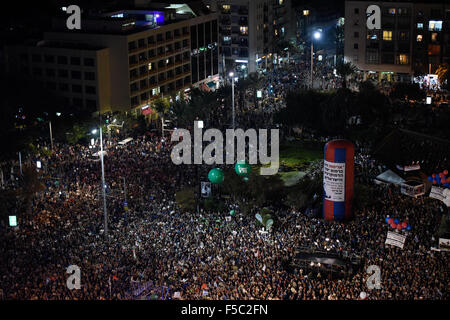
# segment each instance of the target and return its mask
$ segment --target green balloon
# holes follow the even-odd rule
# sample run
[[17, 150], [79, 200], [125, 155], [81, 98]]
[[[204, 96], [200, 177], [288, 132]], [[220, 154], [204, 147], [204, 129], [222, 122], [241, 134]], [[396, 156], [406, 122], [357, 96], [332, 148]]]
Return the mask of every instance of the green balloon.
[[235, 216], [236, 212], [235, 214], [235, 210], [231, 210], [230, 213], [231, 216]]
[[209, 181], [214, 184], [221, 184], [224, 180], [224, 171], [218, 168], [215, 168], [209, 171], [208, 177]]
[[251, 172], [251, 165], [246, 161], [240, 161], [235, 164], [235, 171], [238, 176], [246, 176], [250, 174]]

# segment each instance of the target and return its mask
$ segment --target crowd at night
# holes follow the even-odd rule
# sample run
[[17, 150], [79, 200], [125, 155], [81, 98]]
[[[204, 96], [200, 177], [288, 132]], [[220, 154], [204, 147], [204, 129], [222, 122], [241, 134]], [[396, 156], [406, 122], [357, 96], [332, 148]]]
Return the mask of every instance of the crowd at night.
[[[101, 10], [82, 1], [85, 29], [66, 31], [67, 7], [44, 8], [53, 20], [50, 32], [40, 34], [41, 42], [10, 41], [21, 27], [6, 19], [1, 32], [10, 35], [0, 44], [5, 74], [0, 80], [7, 90], [0, 104], [2, 147], [0, 158], [0, 300], [448, 300], [450, 160], [449, 53], [440, 36], [448, 36], [450, 13], [448, 5], [430, 6], [434, 19], [429, 21], [426, 11], [417, 1], [380, 4], [383, 19], [395, 19], [395, 28], [386, 23], [378, 31], [350, 22], [364, 14], [369, 1], [339, 1], [327, 9], [327, 1], [280, 1], [256, 0], [255, 7], [243, 1], [202, 1], [170, 4], [151, 1], [126, 11], [124, 1], [111, 1]], [[272, 134], [266, 149], [279, 148], [278, 172], [268, 176], [258, 174], [265, 163], [248, 164], [250, 156], [233, 164], [175, 164], [172, 150], [177, 143], [171, 134], [183, 128], [193, 136], [198, 122], [205, 129], [275, 130], [279, 136], [279, 145]], [[68, 266], [80, 268], [79, 287], [70, 288]], [[431, 36], [426, 63], [420, 59], [421, 41], [427, 37], [425, 25]], [[36, 81], [35, 94], [25, 94], [29, 84], [20, 75]], [[371, 267], [381, 270], [374, 289], [371, 285]], [[403, 34], [405, 20], [417, 34]], [[38, 102], [29, 100], [41, 90]], [[415, 41], [406, 50], [405, 41]], [[27, 31], [23, 38], [36, 35]], [[245, 146], [246, 154], [254, 148]]]

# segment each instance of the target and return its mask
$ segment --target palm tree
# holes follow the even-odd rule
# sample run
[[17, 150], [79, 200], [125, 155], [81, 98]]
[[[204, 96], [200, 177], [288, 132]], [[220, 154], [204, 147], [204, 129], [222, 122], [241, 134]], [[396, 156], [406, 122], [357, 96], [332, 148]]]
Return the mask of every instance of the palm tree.
[[161, 119], [161, 126], [162, 134], [164, 128], [163, 126], [166, 114], [167, 114], [170, 108], [170, 103], [168, 99], [169, 98], [162, 97], [158, 97], [153, 103], [155, 109]]
[[25, 165], [22, 170], [23, 174], [22, 174], [20, 183], [22, 184], [21, 188], [17, 190], [17, 195], [23, 200], [25, 207], [26, 213], [28, 216], [31, 214], [32, 204], [33, 199], [35, 195], [45, 189], [45, 187], [39, 179], [40, 175], [37, 171], [35, 167], [31, 165]]
[[450, 76], [450, 66], [446, 63], [439, 65], [438, 69], [436, 71], [440, 84], [444, 87], [444, 86], [448, 87], [450, 84], [450, 80], [449, 82]]
[[357, 69], [351, 62], [342, 62], [344, 63], [340, 63], [336, 66], [336, 70], [337, 74], [343, 78], [343, 88], [347, 88], [347, 77], [355, 73]]
[[280, 57], [284, 55], [287, 52], [293, 51], [297, 48], [296, 47], [290, 43], [291, 42], [283, 38], [275, 37], [274, 37], [271, 46], [272, 44], [272, 50], [275, 55], [276, 55], [277, 61], [277, 65], [279, 65], [279, 61]]
[[252, 89], [255, 107], [257, 106], [257, 90], [263, 85], [264, 79], [259, 73], [255, 72], [248, 74], [248, 87]]

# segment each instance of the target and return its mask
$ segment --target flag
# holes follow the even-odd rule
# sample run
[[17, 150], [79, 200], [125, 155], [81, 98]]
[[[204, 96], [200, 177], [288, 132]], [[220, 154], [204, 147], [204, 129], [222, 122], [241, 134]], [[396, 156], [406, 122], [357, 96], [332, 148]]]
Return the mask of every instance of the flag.
[[113, 280], [119, 281], [118, 280], [120, 279], [115, 275], [113, 275]]
[[203, 296], [208, 295], [208, 291], [204, 290], [203, 291], [202, 295], [205, 295]]
[[207, 286], [204, 282], [201, 287], [201, 289], [207, 289]]

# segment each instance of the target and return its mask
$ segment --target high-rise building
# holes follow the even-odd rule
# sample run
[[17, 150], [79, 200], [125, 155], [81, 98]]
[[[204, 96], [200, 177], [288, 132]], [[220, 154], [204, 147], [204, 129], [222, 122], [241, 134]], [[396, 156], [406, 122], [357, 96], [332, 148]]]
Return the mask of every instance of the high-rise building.
[[220, 70], [225, 74], [229, 71], [233, 70], [242, 75], [244, 75], [266, 67], [270, 63], [274, 61], [272, 58], [274, 49], [275, 42], [279, 39], [284, 39], [288, 40], [295, 39], [295, 21], [293, 18], [294, 13], [291, 9], [291, 0], [204, 0], [205, 4], [213, 11], [218, 13], [219, 29], [220, 37], [219, 42], [221, 57], [220, 62]]
[[[364, 72], [364, 78], [370, 77], [378, 80], [397, 81], [411, 81], [414, 75], [434, 74], [439, 64], [449, 61], [450, 55], [449, 39], [450, 35], [450, 4], [441, 1], [436, 3], [432, 1], [425, 3], [401, 2], [346, 1], [345, 6], [345, 60], [351, 62], [356, 65], [358, 69]], [[381, 10], [381, 30], [368, 30], [366, 23], [367, 19], [366, 10], [369, 5], [378, 5]]]
[[318, 31], [321, 33], [320, 39], [314, 40], [314, 47], [315, 51], [320, 53], [323, 58], [323, 62], [334, 65], [343, 60], [344, 54], [344, 7], [335, 2], [331, 2], [326, 0], [310, 0], [296, 6], [297, 34], [297, 43], [302, 54], [301, 59], [306, 62], [309, 62], [311, 58], [310, 55], [311, 41], [313, 41], [313, 34]]
[[66, 25], [66, 15], [54, 20], [52, 31], [44, 33], [43, 40], [30, 45], [11, 46], [6, 48], [7, 66], [10, 72], [18, 72], [42, 82], [57, 93], [65, 98], [67, 103], [78, 108], [84, 108], [86, 112], [131, 111], [136, 114], [154, 114], [151, 104], [157, 97], [177, 94], [203, 82], [210, 83], [218, 80], [218, 30], [217, 15], [209, 12], [194, 11], [189, 5], [183, 4], [172, 5], [151, 3], [151, 9], [148, 4], [145, 9], [121, 10], [82, 17], [81, 30], [67, 30]]

